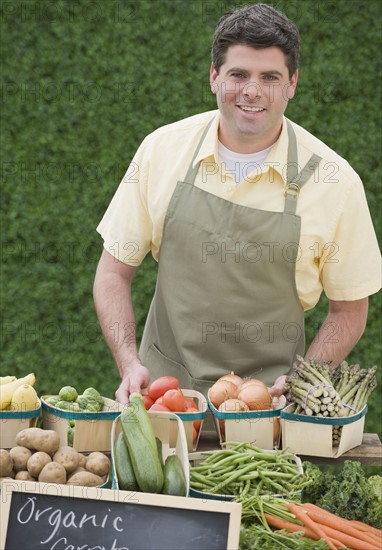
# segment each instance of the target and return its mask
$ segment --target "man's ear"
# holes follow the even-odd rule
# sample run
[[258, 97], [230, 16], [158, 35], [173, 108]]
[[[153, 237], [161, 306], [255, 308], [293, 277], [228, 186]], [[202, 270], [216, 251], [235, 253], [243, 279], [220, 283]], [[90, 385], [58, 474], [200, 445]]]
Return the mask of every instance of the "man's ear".
[[289, 81], [288, 90], [287, 95], [289, 100], [293, 98], [295, 94], [296, 89], [298, 80], [298, 69], [296, 69], [296, 70], [291, 77]]
[[210, 72], [210, 85], [212, 93], [216, 95], [216, 94], [218, 90], [218, 84], [216, 81], [218, 77], [218, 72], [217, 72], [213, 63], [211, 63]]

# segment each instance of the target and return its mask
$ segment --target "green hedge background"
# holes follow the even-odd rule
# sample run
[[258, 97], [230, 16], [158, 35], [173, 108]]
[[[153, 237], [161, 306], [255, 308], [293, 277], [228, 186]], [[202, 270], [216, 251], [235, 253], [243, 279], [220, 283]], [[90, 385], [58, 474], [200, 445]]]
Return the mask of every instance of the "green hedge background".
[[[99, 328], [92, 299], [93, 280], [102, 244], [95, 229], [143, 136], [162, 125], [216, 107], [209, 89], [210, 42], [217, 19], [232, 5], [239, 6], [246, 2], [187, 0], [145, 0], [133, 2], [121, 0], [49, 0], [1, 1], [2, 105], [2, 150], [1, 181], [2, 199], [1, 374], [24, 375], [34, 370], [39, 394], [54, 393], [63, 385], [72, 384], [81, 391], [91, 384], [111, 398], [120, 380]], [[280, 1], [275, 4], [298, 24], [303, 38], [298, 95], [290, 104], [286, 115], [322, 139], [350, 162], [363, 179], [376, 230], [380, 233], [381, 217], [378, 208], [381, 177], [379, 158], [381, 149], [380, 116], [381, 70], [381, 9], [379, 0]], [[370, 314], [365, 334], [348, 359], [367, 367], [381, 363], [380, 294], [370, 298]], [[134, 293], [139, 336], [141, 334], [156, 276], [156, 264], [148, 257], [136, 278]], [[372, 397], [365, 430], [381, 433], [382, 404], [380, 386]], [[307, 315], [307, 336], [310, 341], [326, 313], [326, 301], [323, 297], [318, 307]], [[382, 381], [381, 366], [377, 377]]]

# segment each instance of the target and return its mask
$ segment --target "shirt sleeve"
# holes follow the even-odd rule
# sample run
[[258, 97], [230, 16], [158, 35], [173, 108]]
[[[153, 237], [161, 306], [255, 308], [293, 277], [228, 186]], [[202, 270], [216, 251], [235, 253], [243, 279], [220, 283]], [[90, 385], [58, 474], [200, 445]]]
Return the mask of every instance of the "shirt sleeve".
[[104, 248], [117, 259], [134, 267], [138, 267], [151, 248], [152, 224], [148, 211], [147, 202], [147, 185], [149, 164], [145, 154], [145, 140], [139, 148], [126, 172], [97, 229], [104, 241]]
[[325, 244], [321, 262], [322, 269], [321, 274], [324, 291], [329, 299], [351, 301], [364, 298], [379, 291], [381, 287], [381, 257], [377, 240], [362, 183], [359, 177], [353, 185], [349, 185], [338, 213], [333, 233], [333, 242]]

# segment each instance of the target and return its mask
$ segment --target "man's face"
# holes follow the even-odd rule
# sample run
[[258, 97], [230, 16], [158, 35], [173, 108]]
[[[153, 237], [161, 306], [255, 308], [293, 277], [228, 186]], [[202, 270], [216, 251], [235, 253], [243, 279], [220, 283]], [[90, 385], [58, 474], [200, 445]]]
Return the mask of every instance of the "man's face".
[[218, 74], [212, 63], [210, 74], [211, 90], [216, 94], [218, 107], [221, 113], [221, 118], [219, 130], [219, 140], [227, 147], [237, 152], [246, 153], [256, 152], [266, 148], [273, 144], [277, 139], [281, 130], [282, 116], [290, 99], [294, 96], [298, 75], [298, 70], [290, 78], [283, 51], [276, 47], [257, 49], [244, 45], [235, 45], [228, 48], [225, 61]]

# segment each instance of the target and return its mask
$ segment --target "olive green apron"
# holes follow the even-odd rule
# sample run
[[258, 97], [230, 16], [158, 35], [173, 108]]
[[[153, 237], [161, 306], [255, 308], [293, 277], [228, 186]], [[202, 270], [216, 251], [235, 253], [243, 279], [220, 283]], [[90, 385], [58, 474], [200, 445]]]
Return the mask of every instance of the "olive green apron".
[[271, 385], [278, 376], [288, 373], [297, 354], [303, 355], [305, 343], [304, 328], [304, 312], [297, 293], [295, 279], [295, 265], [299, 257], [300, 217], [295, 214], [299, 190], [310, 177], [321, 158], [313, 155], [303, 170], [298, 174], [296, 138], [292, 126], [288, 120], [288, 169], [284, 212], [265, 211], [236, 204], [196, 187], [194, 183], [200, 164], [193, 167], [193, 163], [212, 121], [203, 133], [184, 180], [177, 183], [166, 213], [155, 294], [151, 304], [139, 352], [143, 364], [149, 368], [152, 379], [165, 375], [177, 376], [181, 387], [197, 390], [206, 395], [208, 389], [217, 378], [232, 371], [243, 377], [253, 376]]

